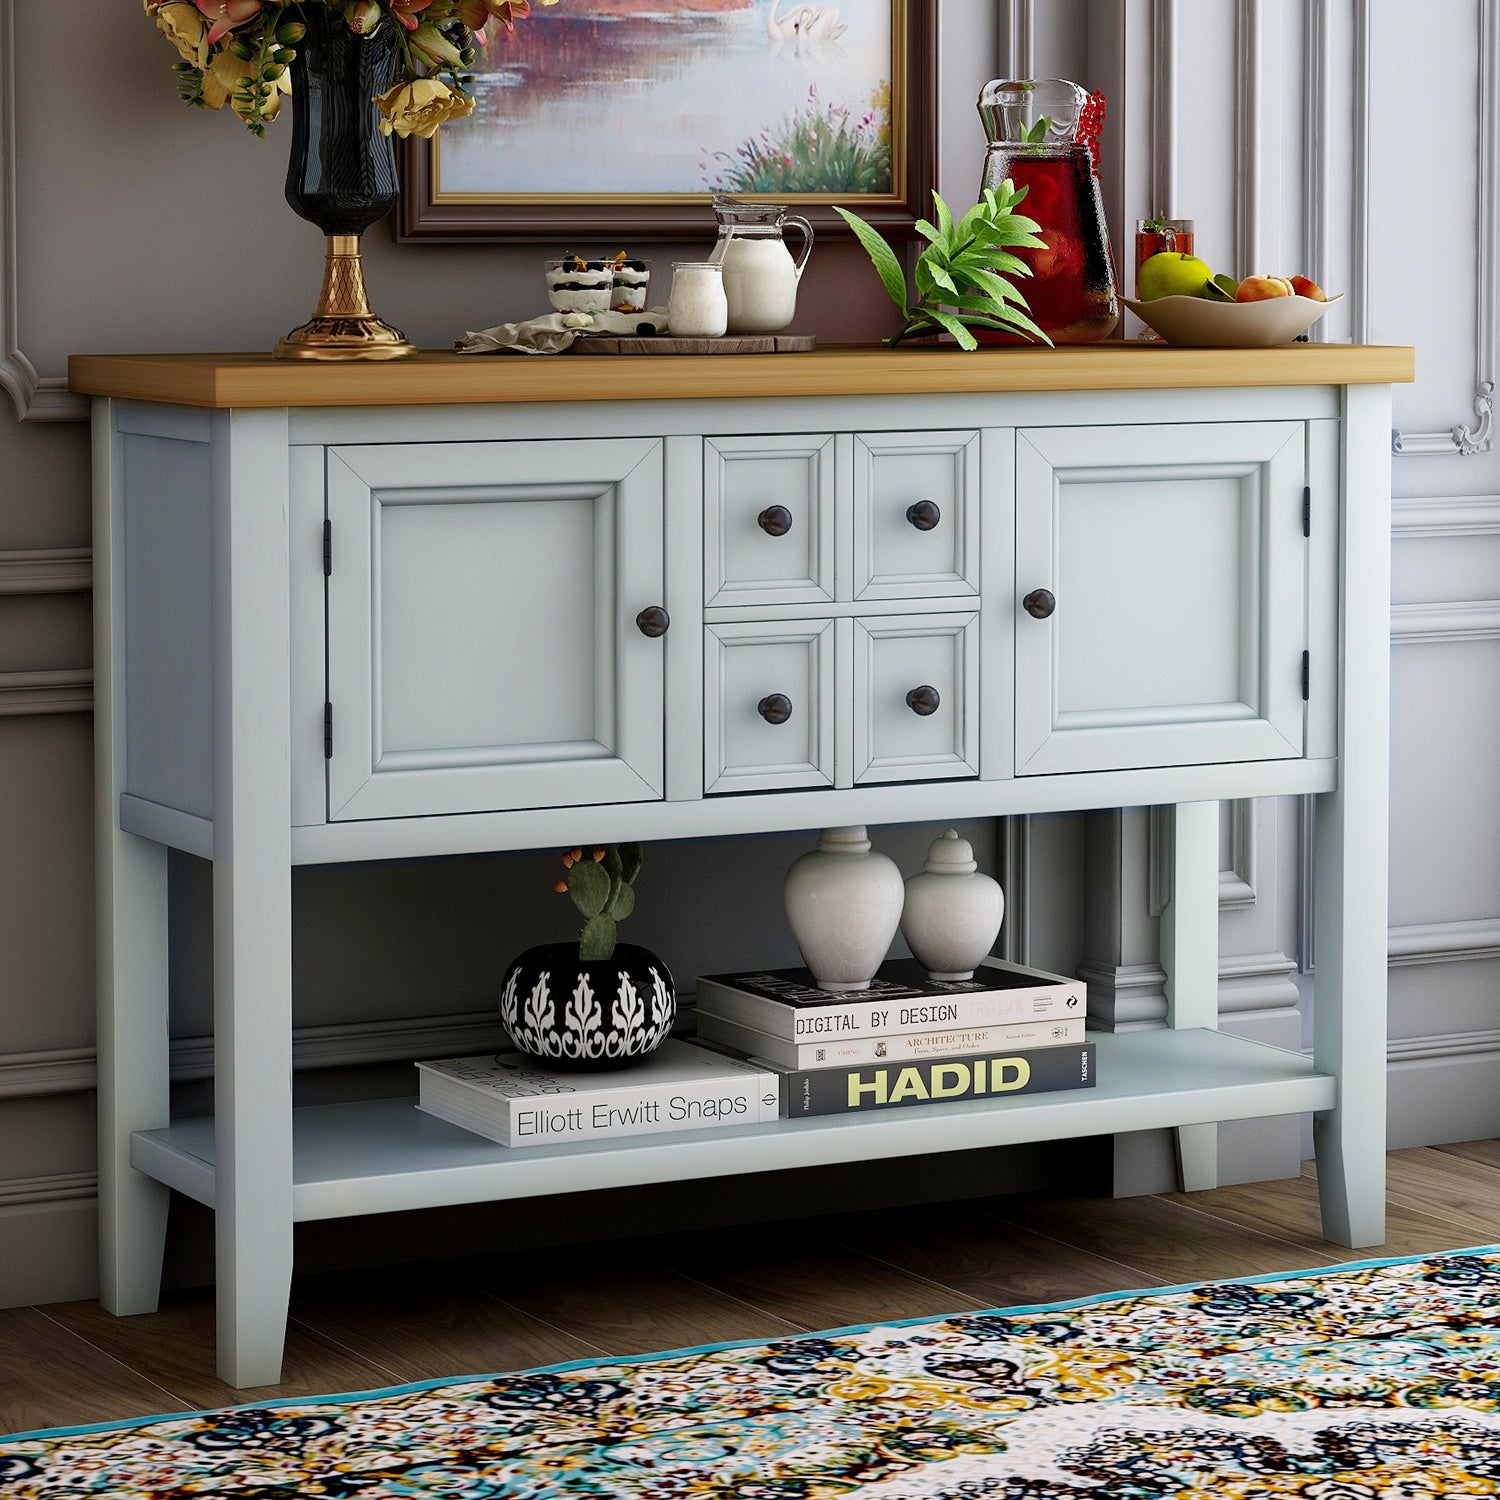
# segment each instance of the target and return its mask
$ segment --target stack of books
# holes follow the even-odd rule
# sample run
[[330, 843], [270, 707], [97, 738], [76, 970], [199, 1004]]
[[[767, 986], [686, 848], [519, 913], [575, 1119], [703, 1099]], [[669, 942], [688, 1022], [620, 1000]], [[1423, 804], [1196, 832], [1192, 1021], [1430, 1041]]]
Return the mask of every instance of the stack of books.
[[725, 1129], [772, 1122], [779, 1118], [779, 1081], [773, 1071], [685, 1041], [669, 1039], [645, 1061], [602, 1072], [554, 1070], [518, 1053], [419, 1062], [419, 1109], [508, 1147], [533, 1147], [673, 1131]]
[[795, 1117], [1093, 1087], [1095, 1045], [1085, 1039], [1086, 990], [1083, 982], [990, 959], [967, 981], [933, 981], [915, 960], [887, 961], [868, 989], [854, 992], [822, 991], [806, 968], [710, 976], [698, 979], [697, 1024], [699, 1038], [776, 1072], [783, 1116]]

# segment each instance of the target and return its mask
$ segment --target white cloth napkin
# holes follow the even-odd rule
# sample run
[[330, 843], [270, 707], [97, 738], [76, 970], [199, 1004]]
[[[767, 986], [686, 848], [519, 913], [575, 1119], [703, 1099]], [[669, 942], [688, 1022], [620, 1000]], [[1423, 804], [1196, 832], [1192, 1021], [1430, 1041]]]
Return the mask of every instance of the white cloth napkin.
[[656, 308], [637, 313], [603, 312], [555, 312], [520, 322], [503, 324], [486, 330], [468, 333], [454, 345], [457, 352], [475, 354], [510, 352], [533, 354], [559, 353], [566, 350], [580, 337], [607, 335], [618, 337], [664, 334], [668, 328], [666, 308]]

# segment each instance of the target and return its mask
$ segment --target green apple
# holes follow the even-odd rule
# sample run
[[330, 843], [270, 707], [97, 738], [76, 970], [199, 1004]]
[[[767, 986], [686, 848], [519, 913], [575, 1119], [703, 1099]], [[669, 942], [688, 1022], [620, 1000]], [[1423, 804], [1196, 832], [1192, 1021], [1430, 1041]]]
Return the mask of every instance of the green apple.
[[1142, 264], [1137, 280], [1138, 300], [1147, 301], [1170, 295], [1198, 296], [1205, 284], [1213, 280], [1212, 268], [1196, 257], [1178, 252], [1166, 251], [1152, 256]]

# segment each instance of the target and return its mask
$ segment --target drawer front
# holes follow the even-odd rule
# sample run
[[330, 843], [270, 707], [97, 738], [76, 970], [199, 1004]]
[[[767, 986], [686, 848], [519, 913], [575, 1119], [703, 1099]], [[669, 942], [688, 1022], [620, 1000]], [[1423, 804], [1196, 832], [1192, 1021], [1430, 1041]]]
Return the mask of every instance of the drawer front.
[[978, 432], [858, 434], [853, 442], [854, 547], [853, 596], [869, 600], [905, 597], [977, 596], [979, 591], [980, 445]]
[[707, 629], [705, 656], [705, 790], [712, 793], [831, 787], [834, 783], [835, 665], [835, 622], [723, 623]]
[[713, 437], [704, 444], [705, 522], [705, 603], [716, 606], [830, 602], [835, 596], [834, 498], [835, 494], [835, 443], [832, 435]]
[[1306, 544], [1301, 526], [1308, 436], [1303, 423], [1245, 423], [1031, 430], [1017, 433], [1015, 744], [1017, 773], [1047, 773], [1298, 757], [1303, 754], [1302, 657], [1306, 636]]
[[663, 450], [658, 439], [373, 445], [328, 449], [326, 490], [333, 563], [327, 582], [328, 692], [334, 722], [327, 791], [331, 821], [659, 799], [664, 793], [664, 642], [637, 629], [636, 615], [663, 600]]
[[978, 776], [979, 764], [979, 704], [978, 617], [976, 613], [858, 619], [854, 621], [854, 778], [858, 784]]

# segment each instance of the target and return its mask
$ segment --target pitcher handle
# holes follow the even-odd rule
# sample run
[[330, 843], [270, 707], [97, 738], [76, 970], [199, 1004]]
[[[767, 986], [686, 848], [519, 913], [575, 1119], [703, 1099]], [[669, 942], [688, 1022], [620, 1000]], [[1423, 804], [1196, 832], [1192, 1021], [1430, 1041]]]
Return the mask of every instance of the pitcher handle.
[[803, 236], [803, 245], [795, 263], [795, 274], [799, 283], [809, 257], [815, 233], [810, 223], [802, 216], [790, 215], [783, 220], [783, 231], [794, 228], [800, 231]]

